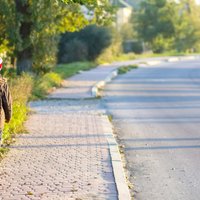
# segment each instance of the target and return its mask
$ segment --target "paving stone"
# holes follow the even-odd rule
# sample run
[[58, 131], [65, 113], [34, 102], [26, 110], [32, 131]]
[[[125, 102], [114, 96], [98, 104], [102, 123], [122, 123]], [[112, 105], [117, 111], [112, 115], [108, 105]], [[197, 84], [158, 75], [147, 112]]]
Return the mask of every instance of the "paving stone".
[[26, 124], [29, 134], [25, 134], [21, 135], [17, 138], [17, 142], [12, 145], [10, 151], [6, 157], [0, 164], [1, 191], [0, 196], [0, 200], [14, 199], [21, 200], [35, 200], [39, 199], [44, 200], [65, 200], [82, 198], [82, 200], [98, 200], [109, 199], [113, 199], [117, 194], [112, 168], [108, 143], [105, 134], [105, 117], [101, 115], [103, 110], [98, 100], [84, 100], [80, 101], [62, 100], [48, 100], [37, 102], [31, 107], [37, 112], [30, 116]]

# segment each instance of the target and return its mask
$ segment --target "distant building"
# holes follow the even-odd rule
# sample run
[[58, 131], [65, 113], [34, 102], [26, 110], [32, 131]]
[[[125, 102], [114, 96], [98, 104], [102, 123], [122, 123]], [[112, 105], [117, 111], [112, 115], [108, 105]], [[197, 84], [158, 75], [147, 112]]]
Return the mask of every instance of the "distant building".
[[143, 0], [110, 0], [111, 4], [121, 7], [133, 7], [134, 9], [138, 9], [140, 4]]
[[122, 0], [110, 0], [111, 4], [113, 4], [115, 6], [119, 7], [119, 8], [116, 15], [116, 25], [119, 30], [122, 26], [122, 25], [129, 22], [132, 12], [133, 7], [126, 1]]
[[122, 8], [118, 8], [120, 9], [117, 11], [116, 20], [117, 27], [120, 28], [123, 24], [128, 23], [130, 19], [132, 14], [132, 9], [133, 11], [132, 7], [126, 7]]

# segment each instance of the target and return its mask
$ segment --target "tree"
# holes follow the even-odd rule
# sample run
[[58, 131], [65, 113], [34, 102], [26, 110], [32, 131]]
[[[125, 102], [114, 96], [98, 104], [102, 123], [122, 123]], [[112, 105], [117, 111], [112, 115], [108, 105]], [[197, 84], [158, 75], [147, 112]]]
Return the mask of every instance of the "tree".
[[139, 37], [143, 40], [148, 43], [154, 52], [161, 52], [170, 47], [172, 44], [173, 39], [175, 31], [174, 22], [175, 17], [176, 19], [176, 3], [172, 1], [162, 0], [144, 0], [146, 1], [142, 2], [139, 10], [137, 16], [137, 29]]
[[179, 4], [178, 5], [179, 14], [177, 19], [177, 23], [175, 25], [175, 48], [179, 51], [195, 51], [200, 50], [198, 44], [199, 46], [200, 38], [200, 7], [196, 4], [194, 0], [181, 0]]
[[163, 51], [172, 49], [181, 52], [192, 51], [196, 51], [200, 50], [200, 7], [196, 4], [195, 0], [181, 0], [177, 1], [169, 0], [145, 0], [142, 4], [137, 16], [137, 29], [139, 37], [149, 44], [153, 51], [158, 53]]
[[[17, 59], [17, 69], [19, 74], [23, 71], [31, 70], [33, 68], [36, 72], [45, 71], [56, 62], [57, 46], [59, 34], [66, 31], [74, 31], [82, 28], [90, 23], [106, 24], [112, 19], [112, 10], [107, 0], [102, 0], [100, 4], [98, 0], [30, 0], [1, 0], [0, 15], [0, 28], [3, 27], [2, 37], [5, 40], [9, 41], [9, 46], [14, 49], [12, 57]], [[84, 5], [87, 10], [87, 16], [80, 10]], [[89, 14], [91, 18], [87, 18]]]
[[[0, 53], [5, 53], [10, 54], [14, 49], [13, 45], [10, 45], [16, 43], [17, 43], [18, 35], [17, 36], [17, 31], [14, 31], [16, 27], [16, 21], [12, 19], [16, 19], [16, 15], [13, 4], [14, 5], [12, 0], [8, 1], [3, 1], [1, 2], [0, 11]], [[10, 36], [12, 37], [9, 37]]]

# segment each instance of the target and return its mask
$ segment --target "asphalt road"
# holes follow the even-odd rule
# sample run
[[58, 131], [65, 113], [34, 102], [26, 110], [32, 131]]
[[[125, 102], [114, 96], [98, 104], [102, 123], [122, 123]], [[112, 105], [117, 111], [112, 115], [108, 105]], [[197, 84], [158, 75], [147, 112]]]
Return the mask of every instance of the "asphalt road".
[[130, 181], [135, 185], [131, 192], [134, 192], [135, 200], [200, 200], [200, 60], [190, 60], [178, 62], [167, 63], [157, 66], [151, 66], [141, 67], [126, 74], [119, 76], [109, 84], [105, 88], [104, 98], [107, 109], [113, 116], [113, 122], [116, 128], [120, 143], [124, 144], [126, 157], [130, 174]]

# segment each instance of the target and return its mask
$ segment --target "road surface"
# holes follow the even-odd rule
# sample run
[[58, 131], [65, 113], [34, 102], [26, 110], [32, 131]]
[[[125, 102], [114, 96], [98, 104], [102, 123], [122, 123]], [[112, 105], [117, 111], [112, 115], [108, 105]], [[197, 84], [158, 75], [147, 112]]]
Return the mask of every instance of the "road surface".
[[126, 158], [130, 174], [130, 180], [134, 185], [133, 191], [136, 200], [200, 200], [200, 60], [189, 60], [171, 63], [163, 63], [162, 65], [141, 67], [126, 74], [118, 76], [116, 79], [106, 86], [104, 94], [105, 104], [108, 110], [113, 116], [113, 122], [116, 128], [120, 143], [124, 145]]

